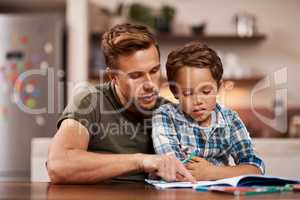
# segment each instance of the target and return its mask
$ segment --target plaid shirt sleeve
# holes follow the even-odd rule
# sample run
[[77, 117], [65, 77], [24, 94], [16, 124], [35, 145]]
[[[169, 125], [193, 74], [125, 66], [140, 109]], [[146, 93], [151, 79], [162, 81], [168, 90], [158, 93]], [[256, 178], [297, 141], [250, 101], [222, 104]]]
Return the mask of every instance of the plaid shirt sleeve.
[[246, 164], [253, 165], [259, 168], [264, 175], [265, 171], [265, 167], [263, 161], [256, 155], [254, 151], [252, 142], [248, 132], [244, 124], [235, 112], [233, 112], [231, 123], [231, 137], [230, 139], [232, 147], [231, 150], [231, 155], [233, 158], [235, 162], [235, 164]]
[[174, 124], [174, 122], [170, 116], [169, 117], [168, 110], [164, 107], [162, 106], [154, 112], [152, 120], [152, 136], [155, 152], [158, 154], [163, 154], [174, 153], [176, 157], [180, 160], [184, 159], [184, 155], [180, 148], [180, 144], [177, 135], [176, 130]]

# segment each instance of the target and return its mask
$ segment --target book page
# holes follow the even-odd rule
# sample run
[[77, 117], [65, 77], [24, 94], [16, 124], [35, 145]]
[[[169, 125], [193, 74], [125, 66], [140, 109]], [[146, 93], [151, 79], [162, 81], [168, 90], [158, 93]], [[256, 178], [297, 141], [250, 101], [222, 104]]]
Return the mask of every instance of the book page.
[[[290, 182], [294, 180], [291, 180], [279, 177], [270, 176], [254, 175], [246, 175], [242, 176], [239, 176], [231, 178], [222, 179], [214, 181], [199, 181], [195, 184], [194, 184], [190, 182], [167, 182], [160, 180], [155, 180], [145, 179], [146, 182], [153, 185], [154, 186], [159, 189], [176, 188], [192, 188], [197, 189], [197, 187], [218, 186], [231, 186], [235, 187], [240, 185], [239, 184], [243, 183], [243, 179], [248, 178], [246, 179], [251, 179], [253, 183], [258, 181], [263, 182], [263, 180], [268, 180], [272, 179], [276, 180], [276, 179], [287, 182]], [[293, 181], [296, 182], [295, 183], [300, 181]]]

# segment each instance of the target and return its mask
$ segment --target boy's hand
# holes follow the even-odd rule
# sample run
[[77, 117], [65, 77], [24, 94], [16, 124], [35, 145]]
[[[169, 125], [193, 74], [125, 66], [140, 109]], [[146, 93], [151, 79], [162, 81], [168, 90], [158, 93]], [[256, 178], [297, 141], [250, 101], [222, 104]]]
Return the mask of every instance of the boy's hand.
[[200, 157], [193, 157], [191, 161], [185, 165], [186, 167], [189, 171], [195, 178], [198, 181], [207, 181], [212, 180], [211, 176], [214, 172], [215, 166], [206, 160]]
[[198, 181], [205, 181], [221, 179], [237, 176], [249, 174], [261, 174], [260, 169], [255, 166], [247, 164], [245, 164], [234, 166], [216, 166], [204, 159], [200, 157], [194, 157], [190, 162], [186, 164], [186, 167], [189, 171], [196, 179]]

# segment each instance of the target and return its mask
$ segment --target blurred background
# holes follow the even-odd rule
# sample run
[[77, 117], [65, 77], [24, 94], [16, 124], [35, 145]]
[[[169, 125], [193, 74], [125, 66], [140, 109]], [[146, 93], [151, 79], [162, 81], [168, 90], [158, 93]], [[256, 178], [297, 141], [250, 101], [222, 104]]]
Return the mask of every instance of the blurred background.
[[[49, 142], [55, 131], [55, 121], [76, 89], [76, 84], [84, 82], [91, 85], [99, 84], [105, 79], [102, 70], [106, 69], [101, 49], [101, 38], [104, 31], [117, 24], [128, 22], [146, 25], [155, 34], [161, 49], [161, 60], [163, 73], [161, 95], [171, 100], [175, 101], [167, 86], [164, 67], [168, 53], [173, 49], [194, 40], [200, 40], [216, 50], [223, 61], [225, 85], [218, 97], [220, 102], [237, 111], [254, 139], [257, 150], [266, 160], [268, 173], [300, 178], [296, 171], [300, 166], [300, 145], [298, 137], [300, 137], [300, 96], [298, 83], [300, 71], [300, 25], [296, 22], [300, 17], [300, 0], [192, 0], [157, 0], [153, 1], [139, 0], [111, 1], [99, 0], [0, 0], [0, 66], [1, 70], [0, 133], [0, 180], [18, 180], [31, 178], [31, 180], [48, 180], [43, 164], [46, 158]], [[45, 70], [45, 74], [34, 74], [24, 81], [18, 77], [29, 69]], [[46, 106], [49, 114], [40, 114], [44, 112], [25, 114], [26, 108], [38, 110]], [[11, 95], [15, 90], [20, 94], [19, 99]], [[277, 165], [284, 162], [293, 164]], [[49, 92], [49, 84], [54, 85]], [[20, 101], [25, 109], [20, 109]], [[51, 74], [52, 82], [47, 80]], [[49, 108], [49, 101], [53, 104]]]

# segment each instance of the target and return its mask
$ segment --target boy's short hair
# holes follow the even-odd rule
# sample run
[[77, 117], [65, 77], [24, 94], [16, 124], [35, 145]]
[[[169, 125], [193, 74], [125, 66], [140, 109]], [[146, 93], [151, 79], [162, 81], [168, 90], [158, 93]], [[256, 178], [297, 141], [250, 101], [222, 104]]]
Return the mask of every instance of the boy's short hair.
[[191, 42], [182, 47], [179, 48], [171, 52], [168, 56], [166, 66], [167, 76], [170, 88], [170, 89], [175, 95], [176, 89], [174, 84], [176, 80], [176, 76], [177, 72], [180, 68], [186, 67], [207, 68], [209, 69], [214, 79], [217, 83], [217, 86], [220, 87], [223, 73], [223, 68], [221, 60], [215, 51], [210, 48], [206, 45], [199, 42]]
[[159, 49], [156, 41], [153, 34], [144, 26], [140, 25], [135, 25], [127, 23], [123, 24], [117, 25], [105, 32], [102, 38], [102, 48], [105, 60], [106, 66], [114, 69], [118, 68], [117, 63], [118, 56], [123, 55], [129, 55], [139, 50], [143, 50], [148, 48], [152, 45], [156, 46], [158, 52], [159, 54]]

